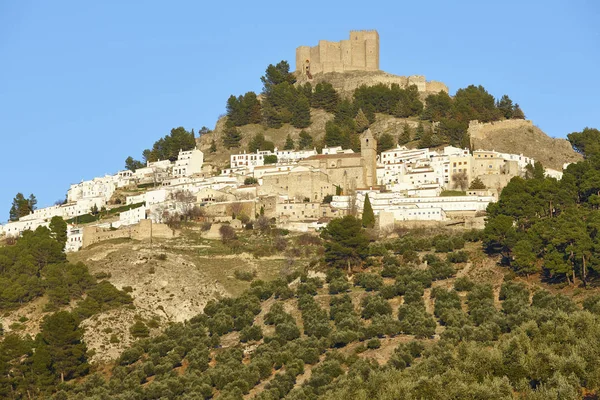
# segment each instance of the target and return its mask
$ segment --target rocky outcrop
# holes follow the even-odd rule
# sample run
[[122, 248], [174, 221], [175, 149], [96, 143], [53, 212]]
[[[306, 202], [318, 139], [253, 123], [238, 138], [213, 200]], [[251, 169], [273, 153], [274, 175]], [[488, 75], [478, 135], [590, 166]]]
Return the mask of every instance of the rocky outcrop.
[[546, 167], [562, 171], [564, 163], [572, 163], [582, 160], [582, 156], [574, 151], [568, 141], [564, 139], [551, 138], [529, 120], [512, 119], [487, 123], [481, 123], [477, 121], [471, 121], [468, 131], [473, 149], [492, 150], [505, 153], [522, 154], [542, 163]]

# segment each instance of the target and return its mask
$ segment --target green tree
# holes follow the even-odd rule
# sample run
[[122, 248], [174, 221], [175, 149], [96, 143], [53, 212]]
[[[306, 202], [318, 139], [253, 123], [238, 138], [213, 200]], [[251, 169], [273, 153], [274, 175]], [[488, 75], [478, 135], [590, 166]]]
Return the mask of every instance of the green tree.
[[449, 95], [445, 91], [441, 91], [438, 93], [427, 96], [426, 100], [426, 105], [423, 111], [421, 118], [425, 120], [438, 121], [442, 119], [451, 117], [453, 110], [453, 102]]
[[26, 199], [22, 193], [17, 193], [13, 200], [11, 208], [9, 214], [9, 221], [16, 221], [20, 218], [28, 215], [32, 213], [36, 208], [37, 200], [33, 194], [30, 194], [29, 198]]
[[264, 163], [265, 165], [272, 164], [276, 164], [278, 160], [276, 155], [268, 155], [264, 157]]
[[196, 145], [195, 137], [193, 132], [189, 132], [182, 127], [171, 129], [170, 134], [160, 139], [154, 143], [153, 148], [144, 150], [143, 154], [145, 161], [153, 162], [159, 160], [169, 160], [174, 161], [177, 159], [180, 149], [185, 151], [194, 149]]
[[130, 156], [126, 158], [125, 163], [125, 168], [128, 170], [135, 172], [136, 169], [143, 168], [145, 165], [141, 161], [133, 159], [134, 158]]
[[513, 118], [514, 111], [515, 107], [513, 104], [512, 100], [510, 99], [508, 95], [503, 95], [501, 99], [497, 102], [497, 107], [500, 112], [503, 116], [504, 118], [509, 119]]
[[149, 331], [148, 327], [143, 322], [138, 320], [130, 327], [130, 332], [133, 337], [138, 338], [143, 338], [148, 337], [150, 332]]
[[83, 331], [79, 326], [79, 321], [71, 313], [64, 311], [59, 312], [45, 317], [41, 325], [40, 338], [43, 344], [47, 346], [47, 350], [51, 357], [52, 361], [52, 369], [60, 376], [61, 381], [68, 380], [86, 373], [89, 369], [86, 356], [87, 348], [82, 340], [83, 336]]
[[515, 104], [512, 115], [513, 120], [514, 119], [525, 119], [526, 117], [524, 113], [520, 107], [519, 104]]
[[379, 140], [377, 142], [377, 152], [380, 153], [387, 150], [394, 148], [396, 144], [394, 138], [391, 134], [387, 133], [384, 133], [379, 136]]
[[332, 121], [327, 121], [325, 128], [325, 134], [324, 141], [326, 146], [330, 147], [341, 146], [344, 148], [349, 148], [349, 139], [348, 137], [339, 125], [336, 124]]
[[375, 224], [375, 217], [369, 198], [368, 194], [366, 194], [365, 197], [362, 216], [362, 226], [366, 228], [373, 228]]
[[59, 216], [55, 216], [51, 218], [49, 226], [51, 233], [55, 240], [61, 244], [63, 248], [66, 244], [67, 240], [67, 225], [63, 218]]
[[536, 265], [537, 257], [532, 244], [529, 240], [519, 240], [515, 245], [513, 251], [513, 256], [514, 258], [512, 262], [513, 269], [519, 274], [525, 275], [529, 275], [537, 271]]
[[299, 135], [299, 147], [301, 150], [304, 149], [310, 149], [313, 145], [313, 139], [311, 135], [307, 132], [303, 130], [302, 130]]
[[407, 124], [405, 123], [403, 126], [403, 130], [400, 136], [399, 137], [398, 142], [400, 145], [404, 145], [410, 142], [411, 141], [412, 133], [411, 127]]
[[284, 146], [284, 150], [294, 150], [295, 146], [294, 142], [290, 134], [288, 134], [286, 138], [286, 141]]
[[269, 93], [274, 86], [281, 84], [285, 82], [291, 84], [295, 83], [296, 80], [293, 74], [289, 72], [290, 67], [288, 62], [282, 59], [278, 64], [274, 65], [270, 64], [265, 71], [265, 75], [261, 77], [261, 81], [264, 85], [263, 90], [264, 93]]
[[339, 96], [331, 84], [327, 82], [322, 83], [318, 83], [312, 96], [312, 107], [317, 108], [323, 109], [328, 112], [333, 112], [336, 110], [339, 100]]
[[486, 189], [486, 185], [483, 183], [479, 177], [476, 177], [471, 183], [469, 187], [469, 189], [476, 190]]
[[266, 140], [264, 134], [260, 133], [256, 133], [249, 143], [248, 150], [250, 153], [254, 153], [258, 151], [274, 151], [274, 146], [273, 142]]
[[573, 132], [567, 135], [567, 137], [572, 146], [574, 150], [581, 154], [586, 158], [590, 158], [595, 155], [600, 154], [600, 130], [594, 128], [590, 128], [586, 127], [580, 132]]
[[425, 132], [425, 129], [422, 122], [419, 122], [415, 132], [415, 140], [421, 140]]
[[223, 137], [223, 142], [224, 146], [228, 149], [239, 146], [241, 139], [241, 135], [238, 129], [234, 125], [230, 124], [226, 124]]
[[214, 139], [211, 141], [211, 145], [209, 150], [210, 152], [211, 153], [215, 153], [217, 150], [217, 144], [215, 140]]
[[442, 119], [439, 124], [438, 128], [437, 133], [447, 139], [450, 144], [454, 146], [465, 147], [469, 147], [467, 132], [468, 126], [468, 121], [466, 122], [461, 121], [453, 119]]
[[353, 266], [361, 264], [368, 254], [368, 245], [369, 241], [362, 227], [362, 222], [353, 216], [349, 216], [333, 219], [322, 232], [321, 236], [325, 241], [325, 260], [329, 265], [337, 267], [346, 267], [349, 269]]
[[432, 147], [434, 143], [433, 138], [432, 132], [429, 130], [423, 132], [420, 138], [419, 143], [419, 148], [428, 148]]
[[366, 115], [363, 111], [361, 107], [357, 113], [355, 119], [354, 117], [356, 128], [357, 133], [361, 133], [366, 130], [369, 126], [370, 122]]
[[303, 94], [299, 94], [292, 108], [292, 114], [291, 123], [294, 127], [299, 128], [305, 128], [309, 126], [311, 122], [310, 115], [310, 104], [307, 98]]
[[470, 120], [478, 120], [482, 122], [486, 122], [498, 120], [500, 116], [500, 112], [496, 107], [495, 100], [493, 96], [487, 92], [483, 86], [477, 86], [471, 85], [466, 88], [457, 90], [453, 101], [454, 105], [453, 118], [454, 119], [468, 125]]

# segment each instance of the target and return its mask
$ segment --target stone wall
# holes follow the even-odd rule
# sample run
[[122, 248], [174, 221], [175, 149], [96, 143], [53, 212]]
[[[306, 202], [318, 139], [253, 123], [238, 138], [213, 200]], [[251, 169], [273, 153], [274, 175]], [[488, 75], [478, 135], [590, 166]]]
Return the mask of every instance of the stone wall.
[[337, 72], [360, 70], [365, 71], [375, 71], [379, 70], [379, 36], [376, 30], [370, 31], [351, 31], [349, 40], [343, 40], [339, 42], [333, 42], [321, 40], [318, 45], [313, 47], [305, 46], [301, 46], [296, 49], [296, 71], [298, 74], [309, 75], [320, 73]]
[[165, 224], [153, 224], [150, 219], [143, 219], [138, 224], [115, 230], [105, 229], [94, 226], [89, 226], [83, 227], [82, 249], [96, 243], [107, 240], [121, 238], [129, 238], [137, 240], [148, 240], [151, 238], [159, 238], [166, 239], [175, 237], [174, 231]]
[[427, 81], [423, 75], [401, 76], [391, 74], [381, 71], [346, 71], [342, 73], [338, 72], [332, 72], [315, 75], [310, 79], [305, 75], [301, 74], [297, 74], [297, 84], [301, 85], [309, 81], [314, 88], [319, 83], [326, 82], [330, 83], [341, 96], [345, 98], [351, 98], [355, 90], [362, 85], [371, 86], [382, 84], [389, 86], [396, 84], [405, 89], [408, 85], [416, 85], [422, 96], [422, 101], [429, 94], [434, 94], [443, 91], [448, 93], [449, 89], [445, 84], [435, 81]]

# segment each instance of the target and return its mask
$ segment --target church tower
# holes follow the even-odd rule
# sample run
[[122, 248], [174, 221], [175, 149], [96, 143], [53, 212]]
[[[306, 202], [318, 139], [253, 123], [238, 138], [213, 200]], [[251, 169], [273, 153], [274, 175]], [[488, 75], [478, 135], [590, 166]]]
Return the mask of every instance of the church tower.
[[361, 153], [363, 172], [363, 182], [366, 187], [373, 187], [377, 186], [376, 166], [377, 150], [377, 142], [370, 129], [367, 129], [361, 138]]

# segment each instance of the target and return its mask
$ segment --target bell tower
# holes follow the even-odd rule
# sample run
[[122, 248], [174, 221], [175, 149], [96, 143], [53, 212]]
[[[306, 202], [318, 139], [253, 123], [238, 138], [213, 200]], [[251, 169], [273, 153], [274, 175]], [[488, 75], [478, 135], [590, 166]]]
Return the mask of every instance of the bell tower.
[[370, 129], [367, 129], [361, 138], [361, 153], [363, 172], [363, 182], [366, 187], [373, 187], [377, 186], [376, 166], [377, 150], [377, 142]]

